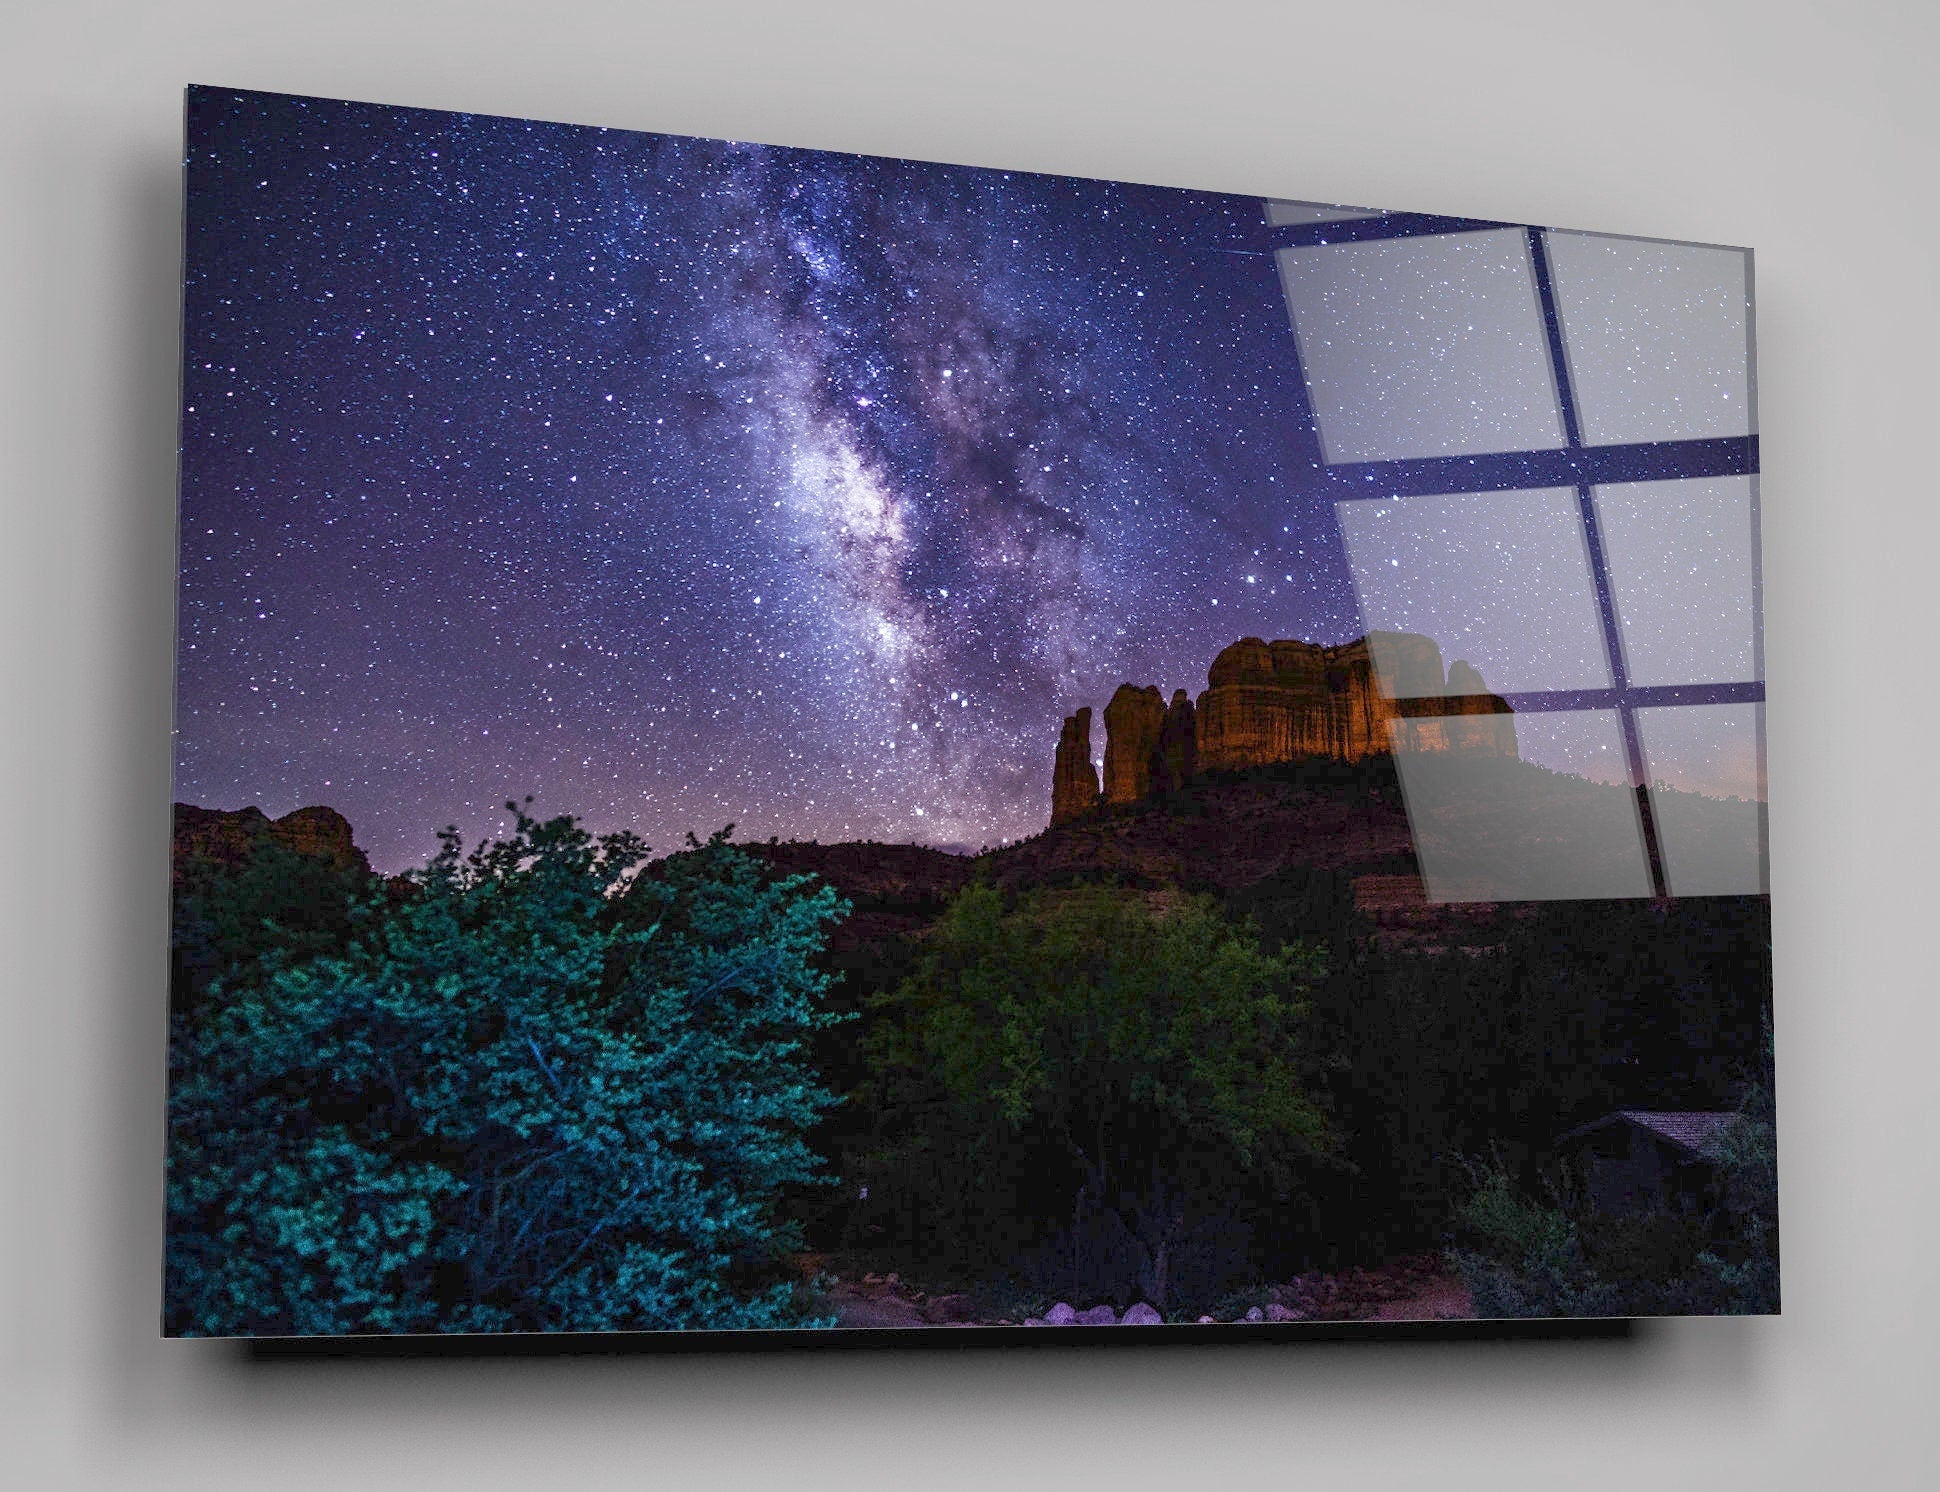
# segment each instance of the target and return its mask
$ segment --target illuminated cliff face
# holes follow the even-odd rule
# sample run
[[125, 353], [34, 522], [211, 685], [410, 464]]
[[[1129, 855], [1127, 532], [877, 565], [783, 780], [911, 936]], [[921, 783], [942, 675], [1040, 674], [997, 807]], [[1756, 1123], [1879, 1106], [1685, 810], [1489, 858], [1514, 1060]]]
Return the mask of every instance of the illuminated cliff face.
[[1098, 774], [1091, 758], [1090, 732], [1091, 708], [1084, 707], [1065, 719], [1062, 726], [1054, 768], [1052, 824], [1063, 823], [1094, 811], [1099, 806], [1100, 790]]
[[1196, 705], [1180, 689], [1167, 708], [1157, 686], [1121, 685], [1104, 711], [1106, 742], [1102, 791], [1093, 776], [1089, 748], [1089, 710], [1067, 719], [1058, 747], [1052, 822], [1063, 822], [1089, 811], [1092, 804], [1125, 805], [1179, 786], [1201, 772], [1241, 769], [1317, 757], [1353, 762], [1395, 750], [1476, 752], [1511, 757], [1518, 755], [1513, 719], [1506, 701], [1488, 693], [1479, 672], [1459, 660], [1445, 671], [1439, 648], [1431, 638], [1410, 634], [1379, 632], [1332, 648], [1295, 640], [1240, 639], [1217, 654]]
[[1228, 770], [1320, 756], [1353, 762], [1400, 747], [1417, 750], [1466, 749], [1514, 757], [1517, 743], [1506, 703], [1487, 693], [1478, 672], [1461, 661], [1445, 674], [1438, 646], [1426, 636], [1378, 632], [1337, 647], [1324, 647], [1299, 641], [1243, 639], [1220, 652], [1209, 672], [1209, 688], [1199, 696], [1196, 738], [1199, 770]]
[[1104, 760], [1103, 789], [1105, 803], [1114, 804], [1139, 801], [1150, 795], [1153, 785], [1155, 759], [1158, 755], [1166, 708], [1158, 687], [1150, 685], [1141, 688], [1128, 683], [1120, 685], [1104, 711], [1107, 738]]

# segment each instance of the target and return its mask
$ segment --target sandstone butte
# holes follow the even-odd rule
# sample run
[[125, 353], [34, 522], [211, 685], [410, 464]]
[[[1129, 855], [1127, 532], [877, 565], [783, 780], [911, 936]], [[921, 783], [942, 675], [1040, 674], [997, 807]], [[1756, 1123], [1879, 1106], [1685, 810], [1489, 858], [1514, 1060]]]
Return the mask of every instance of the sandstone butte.
[[1167, 705], [1157, 685], [1122, 684], [1103, 710], [1106, 736], [1102, 784], [1092, 763], [1089, 707], [1064, 718], [1053, 773], [1052, 824], [1064, 823], [1108, 806], [1131, 804], [1179, 788], [1199, 774], [1324, 757], [1349, 762], [1395, 751], [1459, 751], [1511, 757], [1519, 754], [1510, 706], [1488, 691], [1478, 670], [1459, 659], [1445, 669], [1436, 641], [1416, 634], [1375, 632], [1345, 644], [1326, 646], [1295, 640], [1240, 639], [1217, 654], [1196, 705], [1181, 688]]
[[364, 852], [354, 844], [352, 827], [342, 815], [325, 806], [303, 807], [273, 820], [253, 806], [230, 812], [178, 803], [174, 805], [172, 864], [177, 882], [191, 862], [205, 862], [234, 868], [249, 859], [260, 844], [272, 843], [340, 869], [370, 872]]

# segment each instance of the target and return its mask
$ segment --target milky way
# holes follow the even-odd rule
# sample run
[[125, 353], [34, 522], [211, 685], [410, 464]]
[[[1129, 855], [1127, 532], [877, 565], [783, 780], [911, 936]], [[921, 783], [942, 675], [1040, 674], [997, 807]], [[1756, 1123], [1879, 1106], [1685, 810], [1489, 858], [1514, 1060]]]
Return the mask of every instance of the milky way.
[[383, 869], [421, 861], [442, 823], [485, 833], [508, 795], [641, 834], [661, 850], [732, 821], [742, 837], [878, 838], [977, 847], [1042, 829], [1059, 717], [1129, 679], [1197, 690], [1217, 649], [1246, 633], [1339, 642], [1357, 632], [1355, 597], [1329, 503], [1314, 490], [1293, 343], [1257, 199], [495, 119], [196, 89], [190, 105], [176, 797], [215, 806], [337, 806]]

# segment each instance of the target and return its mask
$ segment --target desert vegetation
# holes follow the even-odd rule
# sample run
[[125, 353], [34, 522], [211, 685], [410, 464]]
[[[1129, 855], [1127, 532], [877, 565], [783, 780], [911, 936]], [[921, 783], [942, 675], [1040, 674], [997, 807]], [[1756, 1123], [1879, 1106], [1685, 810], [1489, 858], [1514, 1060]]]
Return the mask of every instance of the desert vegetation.
[[[638, 841], [517, 814], [510, 837], [466, 848], [452, 834], [424, 868], [385, 881], [343, 843], [330, 855], [256, 825], [223, 855], [178, 843], [172, 1020], [166, 1326], [186, 1334], [725, 1328], [1043, 1319], [1057, 1307], [1177, 1321], [1369, 1316], [1405, 1291], [1453, 1288], [1475, 1313], [1498, 1316], [1773, 1310], [1777, 1302], [1768, 1046], [1769, 918], [1763, 897], [1421, 908], [1368, 896], [1407, 879], [1381, 815], [1399, 818], [1391, 770], [1379, 761], [1232, 774], [975, 858], [893, 846], [738, 845], [726, 831], [656, 859]], [[1555, 1144], [1573, 1125], [1622, 1108], [1736, 1113], [1708, 1191], [1615, 1214], [1595, 1206]], [[1222, 884], [1205, 874], [1231, 818], [1285, 835], [1350, 816], [1393, 867], [1284, 863]], [[862, 1281], [885, 1282], [904, 1316], [868, 1304]]]

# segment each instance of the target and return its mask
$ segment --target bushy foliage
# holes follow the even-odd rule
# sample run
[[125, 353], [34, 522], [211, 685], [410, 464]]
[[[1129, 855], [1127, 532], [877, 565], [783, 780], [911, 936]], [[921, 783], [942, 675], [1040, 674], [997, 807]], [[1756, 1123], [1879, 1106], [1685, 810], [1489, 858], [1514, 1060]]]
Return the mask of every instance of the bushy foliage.
[[171, 1056], [166, 1325], [183, 1334], [272, 1334], [533, 1329], [612, 1330], [796, 1325], [790, 1286], [774, 1279], [776, 1191], [821, 1173], [802, 1135], [832, 1103], [803, 1056], [828, 981], [812, 963], [842, 903], [798, 878], [773, 881], [721, 834], [638, 875], [645, 848], [627, 834], [594, 839], [566, 818], [539, 823], [519, 811], [514, 835], [464, 853], [455, 832], [402, 898], [374, 889], [353, 903], [343, 947], [308, 958], [256, 948], [214, 980], [197, 1015], [179, 1019]]
[[1524, 1195], [1500, 1165], [1485, 1170], [1475, 1193], [1460, 1215], [1477, 1247], [1457, 1253], [1456, 1260], [1470, 1291], [1473, 1312], [1480, 1319], [1616, 1316], [1624, 1313], [1616, 1288], [1598, 1277], [1585, 1253], [1575, 1220], [1559, 1207], [1544, 1205]]
[[1476, 1190], [1460, 1214], [1470, 1243], [1454, 1256], [1470, 1290], [1476, 1316], [1487, 1318], [1773, 1313], [1779, 1309], [1775, 1154], [1769, 1079], [1751, 1083], [1718, 1148], [1719, 1182], [1711, 1207], [1698, 1213], [1661, 1207], [1603, 1213], [1560, 1183], [1545, 1202], [1531, 1199], [1499, 1162], [1480, 1169]]
[[351, 907], [377, 889], [369, 872], [303, 854], [263, 835], [239, 864], [192, 857], [178, 867], [172, 905], [171, 1009], [180, 1016], [194, 1014], [217, 978], [236, 985], [262, 979], [266, 960], [294, 962], [343, 951], [351, 936]]
[[1095, 887], [1029, 893], [1011, 901], [990, 885], [972, 884], [926, 937], [915, 974], [875, 1005], [876, 1107], [895, 1119], [875, 1168], [909, 1208], [941, 1223], [938, 1234], [980, 1239], [1015, 1260], [1035, 1230], [1040, 1247], [1064, 1248], [1079, 1292], [1137, 1294], [1161, 1306], [1195, 1238], [1220, 1238], [1220, 1259], [1241, 1266], [1221, 1217], [1241, 1183], [1284, 1187], [1297, 1160], [1317, 1143], [1324, 1126], [1302, 1092], [1295, 1061], [1305, 988], [1319, 972], [1319, 958], [1296, 944], [1270, 955], [1247, 928], [1229, 922], [1209, 898]]
[[1315, 991], [1305, 1043], [1304, 1084], [1341, 1139], [1335, 1164], [1318, 1168], [1303, 1183], [1314, 1221], [1305, 1234], [1339, 1244], [1339, 1252], [1284, 1261], [1290, 1269], [1366, 1261], [1443, 1245], [1474, 1185], [1464, 1157], [1500, 1152], [1519, 1177], [1569, 1128], [1617, 1108], [1718, 1110], [1738, 1102], [1746, 1069], [1757, 1064], [1769, 977], [1769, 913], [1763, 898], [1692, 898], [1671, 902], [1559, 902], [1505, 908], [1473, 925], [1463, 951], [1331, 932], [1353, 917], [1351, 887], [1339, 883], [1330, 907], [1323, 877], [1283, 875], [1228, 897], [1228, 909], [1253, 911], [1264, 930], [1330, 939], [1329, 973]]
[[1722, 1299], [1721, 1311], [1732, 1314], [1775, 1314], [1780, 1308], [1780, 1289], [1775, 1107], [1770, 1066], [1770, 1031], [1767, 1027], [1767, 1066], [1764, 1075], [1748, 1088], [1735, 1123], [1726, 1131], [1719, 1150], [1724, 1180], [1723, 1207], [1734, 1224], [1722, 1242], [1706, 1249], [1697, 1262]]

